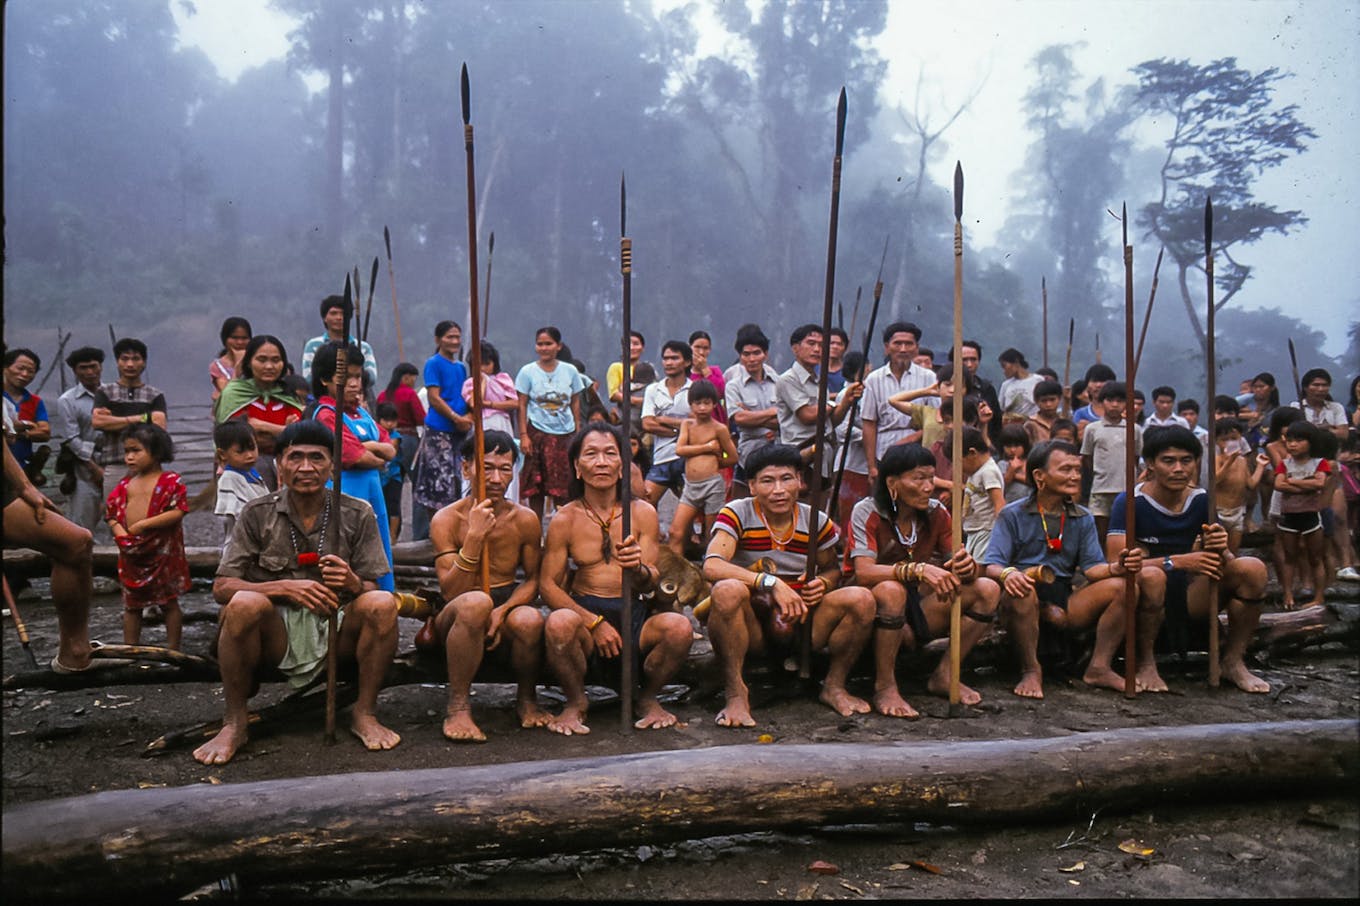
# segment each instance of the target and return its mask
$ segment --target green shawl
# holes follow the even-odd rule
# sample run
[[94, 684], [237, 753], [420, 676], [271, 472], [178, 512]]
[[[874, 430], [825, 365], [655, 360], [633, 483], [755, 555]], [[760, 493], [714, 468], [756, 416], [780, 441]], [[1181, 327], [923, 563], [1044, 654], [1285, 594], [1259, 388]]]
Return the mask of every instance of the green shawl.
[[252, 378], [238, 377], [227, 383], [216, 402], [214, 408], [214, 421], [219, 423], [229, 419], [253, 401], [257, 399], [266, 404], [276, 401], [295, 408], [301, 413], [305, 407], [295, 396], [284, 389], [281, 383], [271, 388], [262, 387]]

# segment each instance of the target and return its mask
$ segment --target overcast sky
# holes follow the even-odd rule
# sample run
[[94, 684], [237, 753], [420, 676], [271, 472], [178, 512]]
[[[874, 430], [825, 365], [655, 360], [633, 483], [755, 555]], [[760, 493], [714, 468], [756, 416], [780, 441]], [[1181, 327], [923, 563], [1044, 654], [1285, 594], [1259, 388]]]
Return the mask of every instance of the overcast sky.
[[[1319, 134], [1308, 152], [1267, 174], [1259, 183], [1258, 197], [1281, 208], [1303, 210], [1311, 223], [1288, 238], [1270, 238], [1236, 257], [1258, 270], [1234, 303], [1247, 307], [1277, 306], [1327, 332], [1326, 352], [1336, 355], [1344, 349], [1347, 323], [1360, 317], [1360, 177], [1356, 149], [1360, 144], [1360, 0], [976, 0], [941, 2], [894, 0], [879, 51], [890, 62], [883, 103], [911, 105], [922, 64], [930, 86], [924, 96], [942, 111], [955, 105], [985, 76], [985, 84], [974, 104], [947, 134], [949, 149], [933, 166], [936, 183], [949, 185], [955, 157], [963, 159], [968, 185], [968, 230], [972, 242], [989, 246], [1007, 217], [1012, 175], [1031, 137], [1024, 131], [1020, 100], [1032, 78], [1027, 63], [1041, 47], [1055, 43], [1085, 44], [1073, 56], [1084, 83], [1100, 75], [1113, 84], [1129, 81], [1129, 68], [1152, 57], [1169, 56], [1200, 64], [1229, 55], [1251, 71], [1276, 66], [1295, 75], [1278, 87], [1280, 100], [1300, 105], [1299, 117]], [[290, 20], [268, 7], [268, 0], [193, 0], [194, 16], [172, 0], [183, 43], [200, 47], [226, 78], [287, 53]], [[1130, 209], [1150, 199], [1128, 198]], [[1148, 264], [1156, 252], [1144, 249]]]

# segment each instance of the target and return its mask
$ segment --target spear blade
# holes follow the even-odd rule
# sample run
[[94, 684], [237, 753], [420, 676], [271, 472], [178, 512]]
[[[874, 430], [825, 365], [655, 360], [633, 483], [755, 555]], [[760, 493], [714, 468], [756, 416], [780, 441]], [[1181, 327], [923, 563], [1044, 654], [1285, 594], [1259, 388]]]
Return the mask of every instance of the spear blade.
[[1296, 352], [1294, 342], [1291, 337], [1288, 340], [1288, 350], [1291, 363], [1292, 374], [1298, 400], [1301, 410], [1303, 405], [1303, 393], [1300, 380]]
[[465, 126], [470, 124], [470, 88], [467, 64], [463, 63], [461, 68], [460, 85], [461, 107], [462, 120]]
[[1049, 364], [1048, 321], [1048, 297], [1046, 285], [1046, 275], [1041, 280], [1042, 314], [1042, 343], [1043, 365], [1046, 369]]
[[623, 237], [627, 235], [626, 223], [627, 217], [626, 173], [621, 172], [620, 187], [620, 236]]
[[961, 168], [961, 161], [956, 161], [956, 168], [954, 172], [953, 188], [954, 206], [954, 214], [956, 222], [961, 222], [963, 207], [963, 201], [964, 181], [963, 172]]
[[361, 341], [366, 342], [368, 336], [373, 310], [373, 300], [379, 268], [379, 257], [375, 256], [372, 263], [370, 274], [370, 281], [363, 325], [360, 335]]
[[387, 260], [390, 262], [392, 258], [390, 231], [387, 225], [385, 225], [383, 232]]

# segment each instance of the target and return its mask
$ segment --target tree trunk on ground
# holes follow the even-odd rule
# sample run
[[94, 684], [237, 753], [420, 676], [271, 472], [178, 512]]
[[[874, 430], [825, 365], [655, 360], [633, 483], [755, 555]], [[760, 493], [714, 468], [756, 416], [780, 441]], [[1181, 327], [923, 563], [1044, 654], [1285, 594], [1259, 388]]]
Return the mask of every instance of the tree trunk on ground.
[[971, 823], [1059, 820], [1162, 802], [1214, 801], [1309, 791], [1336, 791], [1354, 782], [1360, 761], [1354, 720], [1332, 720], [1125, 730], [1046, 739], [873, 745], [756, 745], [469, 767], [324, 776], [218, 786], [116, 791], [18, 806], [5, 811], [3, 829], [4, 892], [7, 897], [76, 898], [96, 889], [104, 895], [179, 894], [236, 871], [252, 880], [329, 878], [455, 862], [688, 839], [711, 835], [865, 821]]

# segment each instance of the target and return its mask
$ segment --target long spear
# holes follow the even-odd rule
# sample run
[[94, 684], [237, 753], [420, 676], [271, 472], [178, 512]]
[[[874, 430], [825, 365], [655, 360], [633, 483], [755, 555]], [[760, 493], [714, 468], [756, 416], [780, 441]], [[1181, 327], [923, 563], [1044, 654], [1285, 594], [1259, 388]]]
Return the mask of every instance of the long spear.
[[1070, 367], [1074, 335], [1075, 319], [1069, 318], [1069, 332], [1066, 349], [1063, 382], [1064, 389], [1063, 398], [1063, 412], [1065, 417], [1070, 417], [1072, 411], [1070, 391]]
[[488, 259], [486, 269], [486, 281], [483, 305], [484, 305], [482, 322], [481, 323], [482, 335], [483, 339], [489, 329], [489, 314], [492, 280], [492, 268], [495, 240], [495, 232], [491, 231], [489, 237]]
[[1102, 355], [1100, 343], [1100, 335], [1098, 332], [1095, 337], [1095, 359], [1097, 364], [1102, 363]]
[[[359, 339], [362, 340], [363, 306], [363, 296], [359, 265], [353, 266], [353, 285], [355, 312], [354, 315], [354, 324], [358, 326]], [[342, 338], [348, 343], [349, 336]]]
[[[1125, 276], [1125, 371], [1126, 375], [1125, 444], [1125, 492], [1126, 500], [1125, 519], [1126, 547], [1130, 550], [1137, 544], [1135, 492], [1137, 457], [1135, 453], [1136, 425], [1133, 415], [1133, 398], [1136, 374], [1134, 342], [1133, 250], [1128, 240], [1127, 204], [1122, 209], [1122, 245]], [[1137, 576], [1129, 572], [1125, 577], [1124, 601], [1125, 621], [1125, 697], [1136, 697], [1136, 624], [1138, 591]]]
[[[622, 437], [621, 533], [624, 539], [632, 534], [631, 506], [632, 500], [631, 475], [632, 459], [630, 442], [632, 413], [631, 400], [631, 295], [632, 243], [626, 231], [627, 204], [626, 193], [626, 175], [621, 174], [620, 190], [620, 264], [622, 279], [622, 314], [621, 369], [624, 402], [619, 411]], [[630, 570], [621, 570], [621, 595], [622, 599], [621, 622], [625, 630], [623, 634], [621, 674], [621, 731], [626, 732], [632, 728], [634, 677], [634, 642], [631, 630], [634, 606]]]
[[[809, 497], [808, 547], [804, 583], [816, 580], [819, 530], [818, 522], [823, 488], [822, 470], [824, 442], [826, 438], [825, 418], [827, 413], [831, 326], [834, 291], [842, 158], [847, 107], [846, 90], [842, 87], [837, 101], [836, 134], [829, 222], [822, 333], [823, 340], [818, 378], [818, 406], [814, 440], [813, 474]], [[812, 620], [810, 613], [805, 619], [802, 630], [799, 669], [800, 680], [810, 678]], [[796, 527], [797, 509], [795, 504], [794, 520]]]
[[1134, 359], [1134, 367], [1136, 371], [1141, 366], [1141, 357], [1152, 311], [1159, 280], [1159, 273], [1164, 253], [1164, 246], [1159, 252], [1154, 269], [1149, 298], [1145, 312]]
[[850, 325], [847, 332], [848, 340], [847, 345], [854, 342], [855, 334], [862, 294], [862, 284], [857, 289], [855, 301], [852, 310]]
[[[477, 502], [486, 499], [485, 476], [485, 443], [482, 410], [483, 403], [481, 361], [481, 336], [479, 318], [475, 177], [473, 128], [470, 122], [470, 90], [467, 65], [463, 63], [460, 80], [462, 117], [464, 128], [466, 162], [469, 281], [469, 333], [471, 337], [472, 407], [475, 458], [474, 491]], [[480, 559], [482, 592], [489, 594], [490, 587], [488, 545], [484, 545]]]
[[[1211, 414], [1216, 392], [1214, 277], [1214, 258], [1212, 245], [1213, 213], [1211, 197], [1206, 196], [1204, 215], [1204, 234], [1207, 307], [1206, 318], [1206, 349], [1207, 383], [1206, 392]], [[1219, 582], [1211, 576], [1208, 581], [1208, 663], [1208, 682], [1211, 687], [1220, 686], [1221, 670], [1219, 659]], [[1218, 522], [1216, 499], [1216, 418], [1209, 417], [1207, 427], [1208, 434], [1206, 456], [1207, 473], [1206, 490], [1208, 515], [1207, 522], [1212, 525]]]
[[19, 611], [7, 579], [3, 579], [3, 597], [5, 606], [8, 610], [15, 625], [19, 639], [29, 662], [34, 669], [38, 669], [39, 665], [30, 645], [30, 640], [26, 625]]
[[361, 341], [367, 342], [371, 320], [373, 312], [373, 298], [376, 287], [376, 283], [379, 267], [379, 258], [375, 256], [372, 263], [370, 274], [370, 279], [366, 310], [362, 331], [360, 335]]
[[[348, 379], [348, 351], [352, 312], [352, 291], [350, 275], [347, 273], [343, 297], [344, 301], [344, 315], [341, 340], [336, 351], [334, 382], [335, 417], [332, 456], [332, 489], [327, 503], [331, 516], [327, 521], [324, 542], [327, 551], [334, 554], [339, 550], [342, 488], [343, 412], [345, 387]], [[336, 742], [336, 697], [337, 675], [338, 621], [337, 612], [331, 612], [327, 620], [326, 689], [324, 741], [329, 745]]]
[[1046, 285], [1046, 275], [1041, 280], [1042, 312], [1042, 343], [1043, 367], [1047, 368], [1049, 364], [1048, 319], [1048, 297]]
[[1288, 342], [1288, 349], [1291, 363], [1292, 375], [1298, 401], [1301, 411], [1304, 405], [1304, 397], [1299, 375], [1298, 365], [1295, 347], [1293, 340], [1289, 337]]
[[[856, 398], [847, 417], [846, 443], [841, 446], [839, 453], [839, 460], [828, 509], [836, 521], [840, 521], [839, 504], [839, 496], [847, 463], [850, 444], [849, 439], [860, 410], [860, 400]], [[883, 286], [882, 277], [890, 237], [885, 236], [885, 242], [881, 259], [873, 290], [873, 298], [870, 317], [863, 344], [864, 367], [868, 369], [871, 337], [876, 323]], [[852, 340], [855, 317], [852, 316], [852, 326], [849, 335]], [[859, 299], [858, 293], [855, 308], [857, 314]]]
[[65, 373], [60, 369], [63, 363], [62, 356], [67, 344], [74, 334], [67, 332], [63, 338], [62, 329], [58, 327], [59, 344], [48, 370], [39, 384], [32, 393], [39, 394], [50, 378], [55, 369], [62, 377], [63, 392], [65, 392]]
[[383, 231], [389, 277], [391, 287], [394, 322], [397, 340], [399, 361], [405, 361], [398, 306], [389, 227], [385, 225]]
[[[962, 359], [963, 337], [962, 261], [963, 247], [962, 219], [964, 180], [961, 162], [957, 162], [954, 174], [954, 238], [953, 359], [955, 363], [951, 439], [952, 487], [951, 494], [951, 551], [956, 552], [963, 548], [962, 518], [963, 514], [963, 403], [967, 381]], [[957, 592], [952, 596], [950, 612], [950, 649], [949, 709], [951, 716], [957, 716], [961, 709], [960, 687], [962, 594]]]

